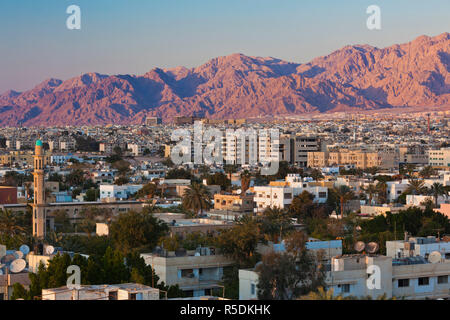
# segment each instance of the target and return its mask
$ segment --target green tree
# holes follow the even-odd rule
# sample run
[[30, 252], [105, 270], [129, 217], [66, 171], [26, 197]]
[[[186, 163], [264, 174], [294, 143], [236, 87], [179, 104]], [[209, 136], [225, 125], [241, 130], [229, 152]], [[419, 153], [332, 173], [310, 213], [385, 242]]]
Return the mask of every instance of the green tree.
[[231, 180], [229, 180], [225, 174], [219, 172], [212, 175], [208, 175], [207, 180], [207, 184], [210, 185], [219, 185], [221, 188], [221, 190], [226, 190], [230, 188], [231, 186]]
[[415, 179], [410, 179], [408, 182], [408, 186], [406, 190], [404, 191], [408, 194], [419, 195], [425, 193], [426, 189], [425, 184], [423, 180]]
[[437, 209], [438, 206], [438, 197], [445, 194], [445, 190], [444, 186], [440, 183], [434, 182], [430, 189], [430, 193], [434, 198], [434, 204]]
[[199, 215], [203, 213], [203, 210], [208, 210], [211, 206], [211, 196], [208, 190], [205, 185], [197, 183], [193, 183], [192, 185], [187, 188], [184, 192], [182, 201], [183, 207], [187, 210], [191, 210], [195, 212]]
[[267, 240], [271, 240], [272, 242], [277, 243], [283, 238], [283, 232], [286, 233], [292, 230], [292, 221], [286, 210], [281, 209], [277, 207], [270, 207], [265, 209], [262, 216], [259, 220], [260, 220], [260, 229], [262, 234], [267, 237]]
[[248, 267], [252, 266], [256, 263], [257, 259], [256, 251], [257, 245], [261, 237], [258, 223], [250, 218], [239, 220], [233, 228], [221, 231], [220, 235], [217, 238], [217, 245], [223, 254], [231, 258], [235, 261], [242, 267]]
[[324, 273], [323, 268], [316, 257], [305, 249], [300, 249], [298, 255], [294, 255], [289, 252], [272, 252], [263, 256], [262, 264], [258, 265], [256, 270], [259, 274], [258, 291], [258, 298], [262, 300], [290, 300], [295, 299], [309, 292], [317, 290], [317, 288], [324, 285]]
[[427, 179], [425, 178], [430, 178], [432, 176], [436, 175], [436, 170], [434, 170], [432, 166], [425, 166], [420, 172], [419, 174], [422, 178]]
[[333, 188], [332, 191], [336, 197], [339, 201], [341, 218], [345, 217], [344, 216], [344, 207], [347, 202], [355, 198], [355, 196], [353, 192], [348, 186], [342, 185], [341, 186]]
[[140, 251], [143, 250], [151, 250], [156, 246], [159, 239], [169, 231], [167, 224], [153, 216], [154, 215], [140, 212], [130, 211], [120, 215], [117, 220], [113, 221], [110, 227], [110, 232], [111, 238], [116, 248], [120, 249], [122, 252], [127, 253], [135, 249]]

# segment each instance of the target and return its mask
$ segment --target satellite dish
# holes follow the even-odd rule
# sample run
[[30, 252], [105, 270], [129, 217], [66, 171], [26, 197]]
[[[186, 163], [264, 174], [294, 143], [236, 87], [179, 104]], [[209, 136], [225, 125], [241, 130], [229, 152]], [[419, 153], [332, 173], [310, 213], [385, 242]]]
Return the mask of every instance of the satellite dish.
[[15, 258], [18, 259], [22, 259], [24, 256], [23, 252], [20, 251], [16, 251], [14, 254]]
[[433, 263], [438, 263], [440, 262], [442, 257], [440, 252], [436, 251], [435, 251], [431, 253], [430, 254], [428, 258], [428, 260], [429, 262], [435, 264]]
[[53, 246], [50, 245], [46, 247], [45, 252], [47, 255], [51, 255], [53, 254], [55, 250]]
[[23, 271], [25, 269], [26, 265], [26, 261], [22, 259], [17, 259], [13, 261], [10, 266], [10, 271], [13, 273], [19, 273]]
[[364, 249], [366, 245], [365, 244], [363, 241], [357, 241], [359, 242], [355, 243], [354, 248], [357, 252], [362, 252]]
[[5, 256], [1, 259], [1, 263], [4, 264], [8, 265], [9, 264], [16, 259], [14, 255], [9, 254]]
[[30, 248], [26, 245], [25, 244], [23, 245], [18, 249], [24, 254], [24, 256], [28, 254], [30, 252]]
[[379, 245], [375, 242], [369, 242], [366, 247], [367, 252], [368, 252], [372, 254], [376, 253], [378, 251], [379, 247]]
[[240, 195], [242, 192], [241, 188], [240, 190], [239, 188], [236, 192], [236, 194]]

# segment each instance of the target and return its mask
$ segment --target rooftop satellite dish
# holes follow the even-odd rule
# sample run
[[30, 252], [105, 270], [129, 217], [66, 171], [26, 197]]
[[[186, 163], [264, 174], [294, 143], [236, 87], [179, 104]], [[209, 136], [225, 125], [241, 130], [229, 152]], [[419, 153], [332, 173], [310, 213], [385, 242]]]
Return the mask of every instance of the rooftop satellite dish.
[[24, 254], [24, 256], [28, 254], [30, 252], [30, 248], [26, 245], [25, 244], [23, 245], [18, 249]]
[[50, 245], [46, 247], [45, 252], [47, 255], [51, 255], [53, 254], [55, 250], [53, 246]]
[[23, 252], [20, 251], [16, 251], [14, 254], [15, 258], [18, 259], [22, 259], [24, 256]]
[[357, 252], [362, 252], [364, 249], [366, 245], [365, 244], [363, 241], [357, 241], [359, 242], [355, 243], [354, 248]]
[[442, 257], [440, 252], [436, 251], [433, 251], [433, 252], [429, 254], [428, 260], [429, 262], [435, 264], [433, 263], [438, 263], [440, 262]]
[[1, 259], [1, 263], [4, 264], [8, 265], [13, 261], [16, 259], [14, 255], [9, 254], [5, 256]]
[[241, 188], [240, 190], [239, 188], [236, 192], [236, 194], [240, 195], [242, 192]]
[[22, 259], [17, 259], [13, 261], [10, 266], [10, 271], [13, 273], [19, 273], [23, 271], [25, 269], [26, 265], [26, 261]]
[[379, 245], [375, 242], [371, 242], [367, 244], [366, 248], [367, 252], [371, 253], [372, 254], [376, 253], [378, 251], [379, 247]]

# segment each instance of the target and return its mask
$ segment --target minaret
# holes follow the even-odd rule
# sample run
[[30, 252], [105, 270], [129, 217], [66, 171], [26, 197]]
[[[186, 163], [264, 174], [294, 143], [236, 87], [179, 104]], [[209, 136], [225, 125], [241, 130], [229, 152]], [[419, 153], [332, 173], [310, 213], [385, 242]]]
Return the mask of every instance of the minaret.
[[45, 227], [46, 223], [45, 210], [45, 197], [44, 174], [44, 163], [43, 144], [41, 140], [37, 140], [35, 145], [34, 166], [34, 170], [33, 174], [34, 178], [34, 192], [33, 215], [33, 236], [40, 238], [45, 238]]

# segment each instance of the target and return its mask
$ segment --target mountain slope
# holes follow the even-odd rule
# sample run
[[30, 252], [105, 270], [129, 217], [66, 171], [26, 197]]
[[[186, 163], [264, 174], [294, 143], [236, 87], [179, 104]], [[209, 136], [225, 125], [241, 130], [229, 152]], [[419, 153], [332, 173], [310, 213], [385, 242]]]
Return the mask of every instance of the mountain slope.
[[0, 125], [6, 126], [27, 125], [70, 125], [121, 123], [142, 123], [147, 116], [158, 116], [167, 121], [178, 115], [194, 115], [215, 118], [236, 118], [272, 115], [285, 115], [346, 110], [368, 110], [380, 108], [450, 106], [450, 33], [445, 33], [435, 37], [422, 36], [409, 43], [380, 49], [366, 45], [347, 46], [326, 56], [317, 58], [303, 65], [283, 61], [273, 58], [249, 57], [239, 54], [216, 58], [197, 68], [154, 69], [141, 76], [120, 75], [110, 76], [91, 73], [65, 81], [50, 78], [29, 91], [22, 93], [10, 91], [0, 96]]

